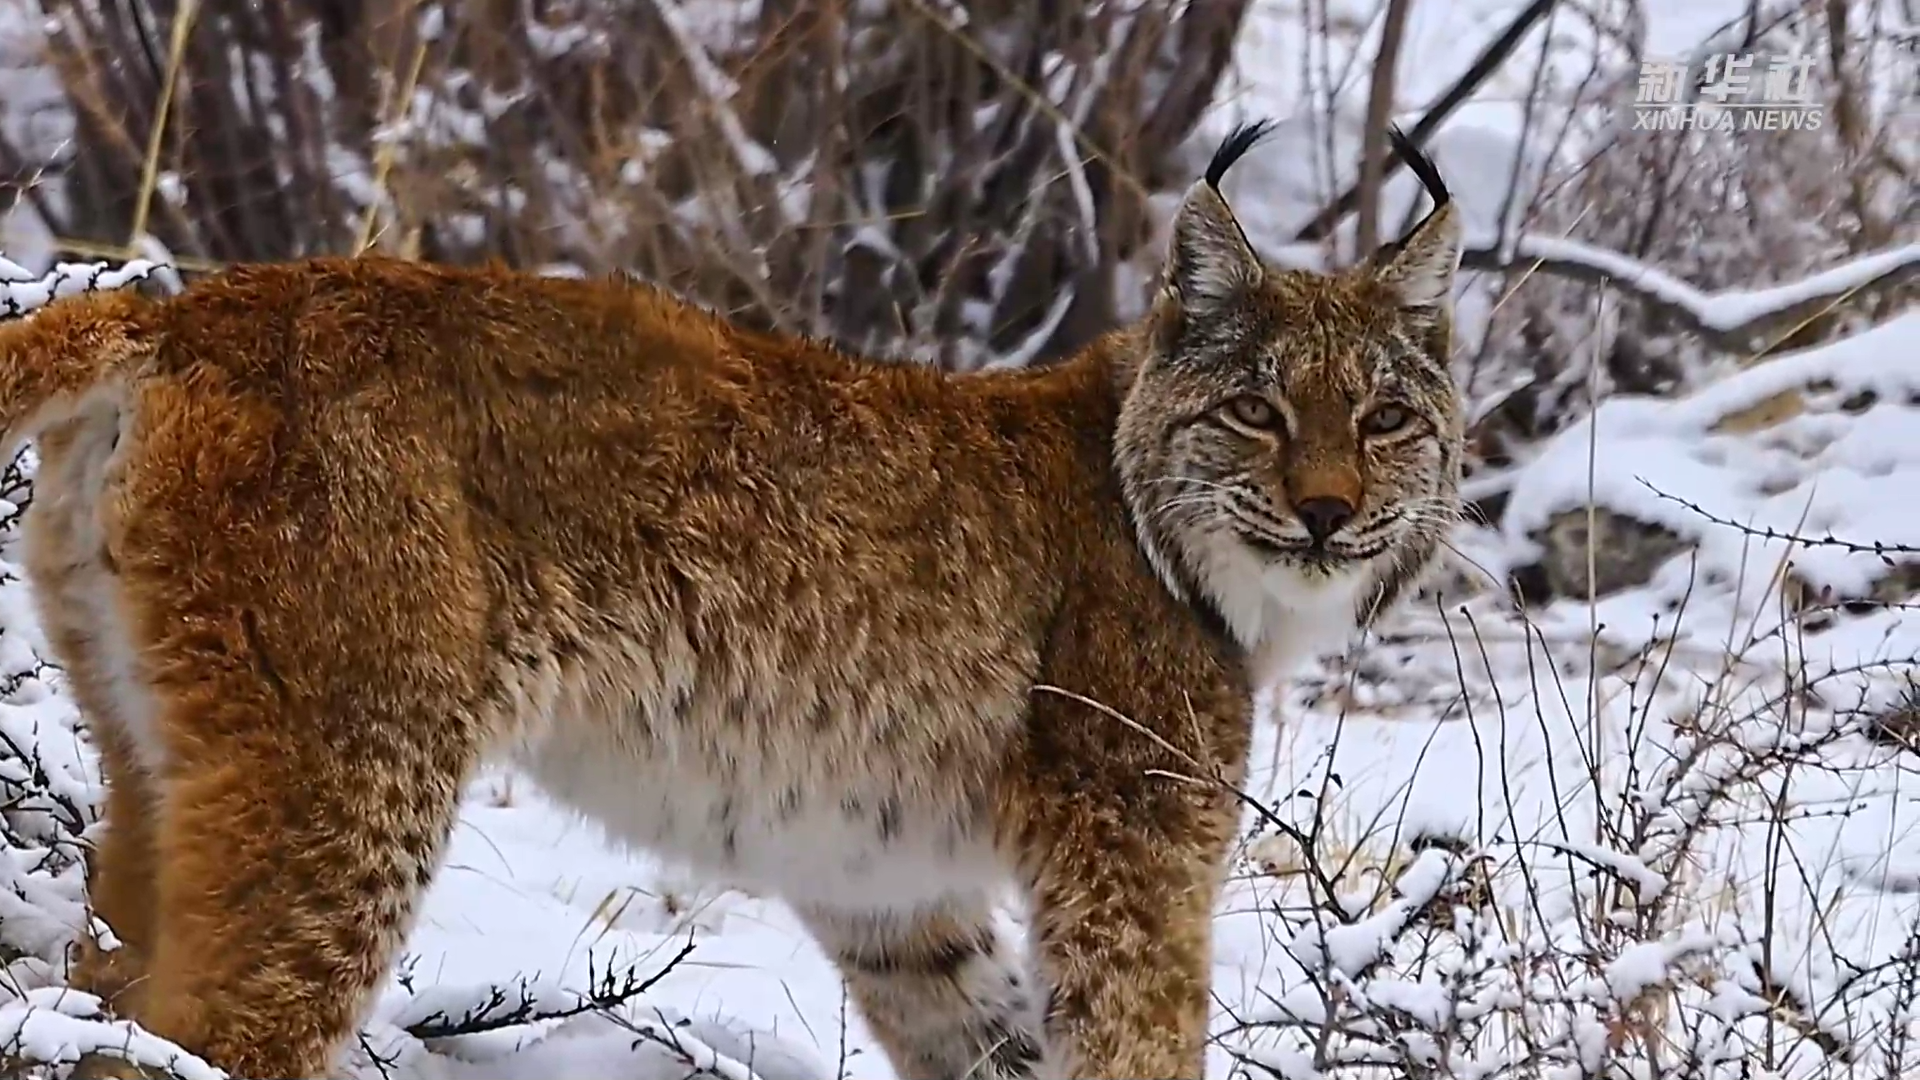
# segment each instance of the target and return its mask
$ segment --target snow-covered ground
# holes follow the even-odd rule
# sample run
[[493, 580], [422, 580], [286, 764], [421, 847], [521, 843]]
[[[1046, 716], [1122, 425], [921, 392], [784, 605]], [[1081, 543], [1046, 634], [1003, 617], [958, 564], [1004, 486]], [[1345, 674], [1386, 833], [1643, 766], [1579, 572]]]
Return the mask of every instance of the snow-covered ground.
[[[1920, 314], [1906, 313], [1841, 343], [1756, 364], [1681, 400], [1615, 398], [1515, 468], [1500, 529], [1461, 528], [1447, 589], [1414, 605], [1344, 657], [1330, 657], [1273, 701], [1259, 734], [1245, 842], [1217, 922], [1214, 1075], [1328, 1076], [1341, 1064], [1395, 1064], [1377, 1075], [1509, 1076], [1874, 1077], [1920, 1073], [1919, 719], [1904, 751], [1870, 737], [1871, 721], [1907, 696], [1920, 626], [1885, 595], [1920, 592], [1920, 421]], [[447, 861], [349, 1071], [362, 1078], [683, 1077], [693, 1070], [779, 1080], [892, 1075], [825, 958], [780, 904], [687, 881], [554, 810], [525, 778], [493, 772], [473, 784]], [[0, 691], [0, 791], [24, 792], [0, 811], [42, 850], [0, 849], [0, 1056], [59, 1062], [100, 1044], [166, 1057], [166, 1049], [123, 1026], [89, 1019], [92, 1002], [60, 987], [59, 952], [85, 918], [69, 829], [94, 801], [92, 765], [54, 671], [37, 666], [24, 588], [10, 571], [0, 586]], [[1229, 193], [1262, 247], [1281, 249], [1305, 215], [1348, 180], [1318, 145], [1307, 68], [1335, 72], [1348, 129], [1365, 103], [1365, 65], [1304, 34], [1298, 0], [1260, 0], [1240, 45], [1242, 78], [1227, 88], [1199, 143], [1246, 115], [1289, 118], [1277, 138], [1234, 173]], [[1502, 591], [1510, 572], [1540, 557], [1539, 533], [1588, 505], [1667, 529], [1680, 549], [1641, 587], [1521, 613]], [[1502, 205], [1536, 43], [1439, 133], [1434, 148], [1480, 232], [1491, 234]], [[1417, 5], [1403, 53], [1400, 119], [1432, 102], [1521, 2]], [[1699, 314], [1702, 326], [1729, 325], [1833, 282], [1716, 295], [1624, 262], [1607, 269]], [[1720, 1], [1648, 6], [1647, 54], [1682, 55], [1745, 8]], [[1607, 259], [1568, 240], [1532, 238], [1538, 258]], [[1920, 261], [1913, 247], [1874, 256], [1890, 264]]]

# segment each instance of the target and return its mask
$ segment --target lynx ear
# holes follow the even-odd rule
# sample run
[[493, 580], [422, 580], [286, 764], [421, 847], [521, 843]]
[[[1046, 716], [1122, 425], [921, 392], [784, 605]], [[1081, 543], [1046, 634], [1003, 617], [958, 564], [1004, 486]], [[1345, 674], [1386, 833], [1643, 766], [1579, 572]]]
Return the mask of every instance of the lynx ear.
[[1453, 284], [1462, 254], [1462, 233], [1456, 208], [1449, 203], [1436, 209], [1412, 230], [1380, 264], [1376, 272], [1379, 279], [1393, 288], [1409, 313], [1430, 315], [1444, 309], [1449, 303]]
[[1192, 311], [1225, 304], [1258, 284], [1264, 271], [1260, 260], [1218, 187], [1226, 171], [1270, 131], [1272, 124], [1266, 120], [1235, 128], [1216, 150], [1203, 179], [1192, 186], [1175, 217], [1166, 276], [1167, 286], [1175, 293], [1182, 308]]
[[1463, 254], [1463, 231], [1458, 211], [1433, 161], [1422, 152], [1396, 127], [1388, 129], [1393, 147], [1419, 179], [1434, 201], [1434, 209], [1401, 240], [1383, 247], [1372, 259], [1376, 278], [1393, 289], [1409, 314], [1435, 321], [1448, 310], [1453, 282]]

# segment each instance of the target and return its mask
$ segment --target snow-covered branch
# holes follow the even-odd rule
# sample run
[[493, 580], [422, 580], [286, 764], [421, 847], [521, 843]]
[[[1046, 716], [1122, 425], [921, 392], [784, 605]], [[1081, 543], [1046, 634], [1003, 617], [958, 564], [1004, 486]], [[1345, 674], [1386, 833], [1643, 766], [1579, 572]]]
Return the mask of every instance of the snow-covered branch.
[[[1780, 686], [1744, 687], [1743, 658], [1780, 649], [1780, 642], [1749, 639], [1720, 676], [1681, 699], [1659, 696], [1651, 685], [1672, 657], [1654, 649], [1619, 673], [1617, 716], [1583, 720], [1604, 727], [1608, 750], [1595, 756], [1566, 745], [1524, 768], [1550, 772], [1528, 792], [1502, 773], [1514, 760], [1481, 761], [1482, 777], [1438, 759], [1406, 762], [1410, 787], [1369, 820], [1351, 822], [1354, 751], [1337, 731], [1315, 761], [1296, 767], [1248, 850], [1255, 868], [1277, 884], [1259, 897], [1272, 947], [1259, 999], [1231, 1011], [1221, 1037], [1239, 1078], [1532, 1076], [1585, 1080], [1627, 1074], [1733, 1080], [1756, 1061], [1798, 1059], [1790, 1076], [1834, 1080], [1879, 1076], [1920, 1049], [1920, 1029], [1907, 1004], [1920, 992], [1920, 949], [1885, 940], [1858, 962], [1835, 955], [1835, 970], [1807, 972], [1800, 935], [1831, 942], [1837, 930], [1817, 907], [1780, 921], [1792, 869], [1769, 862], [1736, 883], [1701, 876], [1702, 862], [1748, 826], [1755, 806], [1774, 805], [1758, 830], [1771, 837], [1824, 813], [1784, 794], [1793, 785], [1811, 793], [1831, 783], [1872, 726], [1863, 712], [1841, 708], [1851, 673], [1796, 663]], [[1542, 741], [1599, 739], [1581, 726], [1556, 731], [1549, 701], [1579, 688], [1544, 685], [1533, 699], [1517, 679], [1491, 688], [1493, 716], [1467, 715], [1475, 751], [1499, 754], [1518, 731], [1538, 726]], [[1460, 665], [1490, 661], [1489, 644], [1470, 621], [1444, 647]], [[1752, 921], [1719, 909], [1719, 889], [1750, 889], [1767, 917]], [[1512, 818], [1545, 784], [1554, 793], [1546, 819], [1525, 827]], [[1836, 705], [1809, 712], [1796, 701], [1802, 694]], [[1771, 841], [1754, 839], [1766, 859], [1783, 858]]]
[[1566, 238], [1528, 234], [1511, 241], [1504, 250], [1490, 237], [1470, 242], [1462, 260], [1463, 267], [1482, 270], [1519, 269], [1609, 286], [1661, 311], [1684, 330], [1698, 334], [1725, 352], [1750, 352], [1776, 344], [1773, 339], [1819, 313], [1861, 295], [1899, 287], [1920, 275], [1920, 242], [1865, 255], [1790, 284], [1707, 293], [1654, 266], [1613, 251]]
[[153, 1075], [186, 1080], [225, 1080], [223, 1071], [128, 1022], [108, 1018], [95, 997], [63, 987], [51, 986], [29, 991], [14, 1003], [0, 998], [0, 1076], [23, 1076], [25, 1068], [70, 1065], [91, 1054], [127, 1061], [151, 1070]]

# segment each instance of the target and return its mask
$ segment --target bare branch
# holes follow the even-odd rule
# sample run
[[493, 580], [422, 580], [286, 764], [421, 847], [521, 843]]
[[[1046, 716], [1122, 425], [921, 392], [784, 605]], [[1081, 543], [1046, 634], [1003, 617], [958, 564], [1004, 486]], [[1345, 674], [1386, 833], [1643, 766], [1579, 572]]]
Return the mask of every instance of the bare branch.
[[[1556, 4], [1558, 0], [1535, 0], [1515, 16], [1498, 36], [1484, 48], [1461, 76], [1427, 111], [1407, 133], [1416, 145], [1422, 145], [1456, 109], [1472, 96], [1512, 54], [1527, 34]], [[1295, 236], [1295, 242], [1315, 242], [1325, 239], [1345, 216], [1355, 210], [1363, 187], [1356, 183], [1311, 219]], [[1380, 181], [1391, 176], [1399, 166], [1399, 159], [1393, 158], [1384, 163]]]
[[1412, 0], [1387, 0], [1380, 45], [1371, 74], [1370, 95], [1363, 137], [1358, 190], [1361, 196], [1358, 211], [1356, 253], [1363, 257], [1379, 244], [1379, 206], [1386, 155], [1386, 130], [1392, 118], [1398, 59]]

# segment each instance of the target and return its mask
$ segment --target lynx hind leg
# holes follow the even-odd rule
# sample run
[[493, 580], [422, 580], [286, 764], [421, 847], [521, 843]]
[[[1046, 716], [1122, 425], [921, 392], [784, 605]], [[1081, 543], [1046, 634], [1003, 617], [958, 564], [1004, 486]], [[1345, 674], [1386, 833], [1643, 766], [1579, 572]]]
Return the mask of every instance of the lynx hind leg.
[[1041, 1051], [1037, 1036], [1038, 1012], [1022, 960], [996, 930], [986, 896], [955, 898], [908, 914], [802, 911], [801, 917], [823, 948], [833, 957], [866, 1024], [887, 1053], [898, 1076], [918, 1080], [1012, 1080], [1037, 1076]]
[[[169, 765], [157, 835], [159, 908], [145, 994], [136, 1020], [236, 1076], [305, 1078], [323, 1075], [364, 1014], [407, 931], [456, 817], [459, 790], [478, 755], [476, 734], [458, 705], [424, 688], [446, 681], [368, 661], [343, 670], [266, 629], [241, 614], [229, 630], [258, 637], [241, 664], [229, 650], [234, 637], [190, 629], [161, 648], [174, 672], [194, 677], [160, 685], [164, 723], [190, 748]], [[404, 655], [402, 643], [370, 634], [358, 640]]]
[[[248, 416], [241, 399], [210, 411], [216, 453], [193, 424], [153, 424], [110, 515], [130, 623], [167, 756], [155, 793], [156, 912], [137, 1023], [237, 1077], [309, 1078], [325, 1075], [365, 1014], [407, 931], [456, 819], [460, 789], [480, 757], [498, 696], [488, 678], [489, 611], [476, 556], [458, 543], [457, 513], [398, 467], [372, 468], [365, 455], [330, 454], [327, 468], [349, 498], [280, 505], [275, 514], [299, 514], [298, 529], [256, 525], [250, 516], [267, 512], [232, 500], [264, 455], [222, 425]], [[139, 1075], [123, 1065], [105, 1075]]]
[[[457, 717], [344, 679], [328, 697], [303, 705], [283, 698], [272, 680], [205, 655], [191, 660], [176, 653], [173, 663], [202, 673], [199, 686], [159, 689], [163, 722], [193, 745], [170, 761], [154, 831], [158, 898], [144, 980], [131, 1018], [236, 1076], [303, 1078], [323, 1076], [358, 1022], [406, 932], [456, 814], [458, 791], [471, 758], [459, 740]], [[150, 1074], [126, 1062], [92, 1056], [78, 1077], [142, 1077]]]

